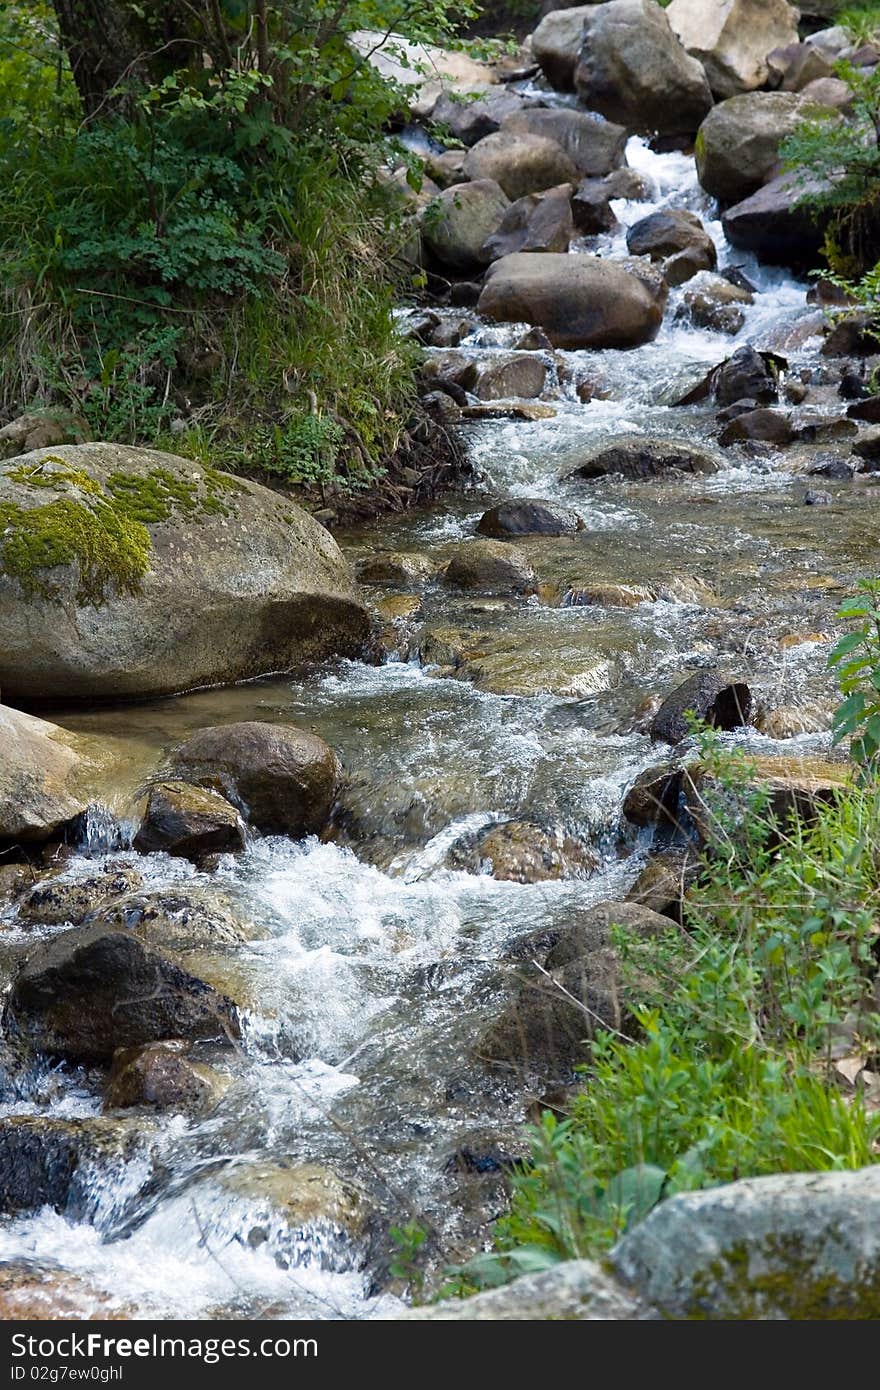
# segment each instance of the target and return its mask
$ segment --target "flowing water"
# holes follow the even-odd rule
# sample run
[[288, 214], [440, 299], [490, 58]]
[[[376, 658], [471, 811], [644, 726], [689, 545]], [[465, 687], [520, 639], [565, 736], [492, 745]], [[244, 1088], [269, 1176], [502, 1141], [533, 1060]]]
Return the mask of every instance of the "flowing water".
[[[638, 707], [699, 666], [717, 666], [750, 681], [767, 706], [826, 705], [833, 694], [821, 668], [835, 608], [857, 575], [875, 570], [880, 514], [872, 480], [822, 484], [832, 504], [804, 507], [810, 450], [731, 454], [718, 475], [637, 482], [564, 480], [583, 455], [602, 439], [638, 432], [713, 440], [713, 411], [670, 404], [743, 341], [785, 353], [789, 376], [808, 373], [821, 411], [823, 366], [804, 284], [732, 252], [684, 154], [656, 154], [633, 139], [628, 160], [651, 181], [653, 202], [615, 204], [621, 228], [588, 248], [624, 257], [623, 228], [658, 206], [687, 206], [702, 215], [718, 245], [720, 265], [739, 264], [760, 291], [737, 338], [696, 330], [677, 315], [682, 291], [673, 291], [659, 338], [638, 350], [552, 354], [554, 418], [486, 421], [468, 427], [477, 476], [472, 490], [426, 512], [386, 518], [340, 541], [353, 563], [378, 550], [421, 550], [439, 561], [474, 528], [489, 499], [526, 495], [567, 501], [581, 512], [586, 528], [570, 539], [521, 541], [548, 592], [606, 583], [662, 587], [667, 597], [629, 607], [565, 607], [543, 600], [476, 600], [428, 585], [411, 646], [379, 665], [344, 663], [310, 673], [124, 709], [58, 712], [69, 727], [123, 740], [132, 784], [193, 728], [240, 719], [286, 720], [317, 731], [340, 753], [350, 779], [339, 829], [331, 843], [260, 838], [207, 874], [160, 854], [147, 859], [125, 848], [126, 799], [92, 822], [88, 846], [64, 866], [67, 877], [87, 876], [105, 862], [134, 864], [151, 887], [219, 891], [247, 928], [248, 940], [221, 963], [249, 1006], [242, 1044], [217, 1062], [232, 1082], [211, 1118], [153, 1120], [141, 1158], [98, 1164], [66, 1216], [50, 1210], [0, 1221], [0, 1261], [28, 1258], [73, 1272], [135, 1317], [384, 1317], [397, 1305], [388, 1290], [389, 1226], [416, 1222], [426, 1231], [435, 1267], [478, 1249], [504, 1200], [492, 1161], [463, 1173], [453, 1154], [515, 1148], [528, 1097], [514, 1078], [487, 1070], [472, 1053], [504, 990], [504, 951], [517, 936], [623, 893], [645, 863], [646, 839], [621, 832], [621, 797], [636, 773], [664, 756], [639, 729]], [[520, 815], [588, 840], [602, 858], [591, 878], [523, 885], [456, 868], [449, 851], [485, 824]], [[327, 1220], [296, 1229], [269, 1199], [261, 1174], [278, 1162], [324, 1165], [363, 1188], [375, 1215], [359, 1235]], [[99, 1079], [84, 1070], [43, 1067], [9, 1084], [1, 1114], [99, 1115]], [[454, 672], [419, 662], [417, 647], [428, 630], [477, 652]], [[462, 350], [482, 354], [508, 350], [522, 329], [478, 324]], [[739, 737], [764, 752], [821, 750], [828, 734], [808, 734], [778, 745], [754, 731]], [[1, 956], [9, 971], [34, 938], [9, 915]], [[583, 405], [570, 384], [576, 368], [592, 380], [595, 399]]]

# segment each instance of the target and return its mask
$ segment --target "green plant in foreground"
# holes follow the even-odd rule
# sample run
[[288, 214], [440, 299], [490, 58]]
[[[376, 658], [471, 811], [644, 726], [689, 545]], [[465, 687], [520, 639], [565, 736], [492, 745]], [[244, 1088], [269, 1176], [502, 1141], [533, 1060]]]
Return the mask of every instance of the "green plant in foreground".
[[829, 666], [836, 669], [840, 689], [845, 698], [836, 710], [833, 719], [833, 737], [835, 744], [851, 737], [851, 756], [862, 768], [864, 775], [874, 776], [880, 754], [880, 580], [874, 579], [860, 582], [857, 594], [838, 609], [837, 618], [857, 624], [835, 644], [828, 657]]

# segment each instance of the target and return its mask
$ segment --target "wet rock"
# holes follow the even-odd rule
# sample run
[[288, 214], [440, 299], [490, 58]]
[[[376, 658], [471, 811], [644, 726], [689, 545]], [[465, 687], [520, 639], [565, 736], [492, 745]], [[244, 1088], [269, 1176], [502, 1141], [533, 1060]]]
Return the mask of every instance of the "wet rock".
[[722, 407], [750, 399], [757, 404], [770, 404], [778, 400], [778, 371], [772, 356], [758, 352], [748, 343], [740, 348], [728, 359], [715, 369], [710, 378], [710, 388], [717, 404]]
[[36, 871], [27, 864], [21, 863], [0, 864], [0, 912], [23, 896], [34, 884], [36, 877]]
[[732, 284], [722, 277], [702, 271], [693, 278], [683, 297], [683, 312], [695, 327], [730, 334], [738, 334], [745, 322], [745, 308], [754, 302], [754, 296], [749, 292]]
[[677, 924], [669, 918], [633, 901], [604, 901], [585, 912], [577, 923], [562, 931], [547, 953], [544, 961], [545, 969], [557, 971], [580, 959], [588, 957], [594, 952], [611, 945], [614, 930], [619, 930], [632, 939], [648, 939], [658, 937], [675, 930]]
[[109, 1061], [118, 1048], [175, 1038], [227, 1041], [240, 1033], [234, 1002], [124, 929], [110, 929], [99, 923], [65, 932], [35, 946], [16, 975], [7, 1000], [4, 1019], [9, 1034], [48, 1055], [75, 1061]]
[[433, 420], [440, 425], [447, 428], [454, 426], [461, 418], [461, 409], [446, 391], [438, 390], [426, 394], [420, 398], [421, 410]]
[[549, 1270], [516, 1279], [500, 1288], [491, 1289], [467, 1298], [449, 1300], [408, 1308], [398, 1315], [401, 1320], [561, 1320], [643, 1320], [651, 1316], [649, 1308], [608, 1275], [598, 1263], [588, 1260], [569, 1260]]
[[481, 290], [481, 284], [476, 281], [460, 281], [451, 285], [449, 292], [450, 304], [454, 307], [471, 307], [476, 306]]
[[867, 468], [873, 472], [880, 464], [880, 426], [871, 426], [863, 431], [852, 447], [853, 454], [864, 461]]
[[574, 226], [581, 235], [594, 236], [610, 230], [617, 225], [617, 219], [610, 205], [612, 195], [603, 179], [589, 178], [581, 182], [571, 199], [571, 210]]
[[113, 900], [135, 891], [142, 884], [142, 876], [135, 868], [125, 865], [109, 867], [97, 873], [73, 878], [63, 875], [54, 875], [36, 883], [24, 894], [19, 903], [16, 920], [18, 926], [78, 924]]
[[829, 480], [849, 482], [853, 479], [855, 471], [854, 465], [845, 459], [837, 457], [833, 457], [820, 461], [808, 469], [810, 475], [829, 479]]
[[880, 331], [875, 313], [868, 311], [862, 311], [848, 314], [840, 319], [830, 328], [822, 348], [823, 355], [830, 357], [849, 357], [870, 356], [877, 353], [880, 343]]
[[616, 169], [623, 163], [627, 132], [624, 127], [611, 123], [593, 112], [560, 107], [552, 109], [533, 108], [519, 112], [505, 120], [502, 127], [503, 133], [524, 134], [550, 139], [558, 143], [573, 163], [579, 176], [601, 177]]
[[200, 729], [171, 755], [171, 774], [217, 791], [238, 808], [253, 827], [267, 834], [285, 834], [295, 838], [318, 833], [326, 826], [341, 778], [341, 768], [335, 753], [317, 736], [291, 725], [244, 722]]
[[554, 419], [557, 413], [555, 408], [545, 404], [508, 401], [469, 405], [463, 412], [464, 419], [491, 420], [504, 419], [532, 421]]
[[806, 493], [804, 499], [804, 504], [808, 506], [825, 505], [830, 505], [833, 501], [832, 495], [826, 492], [813, 489], [809, 489]]
[[106, 758], [100, 743], [85, 736], [71, 733], [51, 723], [0, 705], [0, 841], [43, 842], [84, 812], [99, 780], [100, 769]]
[[720, 4], [705, 5], [705, 0], [673, 0], [666, 12], [670, 26], [688, 52], [702, 63], [715, 99], [722, 99], [763, 86], [770, 77], [767, 56], [774, 48], [798, 42], [798, 10], [784, 0], [721, 0]]
[[504, 129], [486, 137], [473, 146], [466, 157], [463, 168], [469, 179], [495, 182], [509, 199], [514, 200], [567, 183], [577, 182], [578, 170], [573, 161], [555, 139]]
[[865, 399], [854, 401], [847, 409], [847, 416], [858, 421], [862, 421], [874, 424], [880, 424], [880, 395], [876, 396], [870, 396]]
[[234, 853], [244, 849], [246, 841], [244, 824], [237, 810], [215, 791], [176, 780], [155, 785], [150, 791], [144, 816], [134, 841], [134, 848], [143, 853], [164, 852], [199, 862], [205, 855], [217, 853]]
[[429, 557], [418, 552], [382, 552], [370, 557], [361, 563], [358, 570], [359, 578], [365, 583], [381, 585], [404, 586], [426, 583], [436, 574], [436, 565]]
[[583, 38], [584, 21], [592, 9], [592, 4], [554, 10], [544, 16], [531, 37], [532, 50], [548, 81], [557, 89], [563, 91], [574, 91], [575, 69]]
[[116, 1169], [119, 1177], [124, 1164], [149, 1153], [151, 1132], [139, 1122], [98, 1118], [61, 1118], [31, 1115], [19, 1115], [0, 1118], [0, 1210], [5, 1215], [35, 1211], [46, 1205], [74, 1220], [85, 1218], [93, 1200], [91, 1185], [98, 1173]]
[[812, 705], [803, 707], [779, 706], [761, 711], [755, 720], [755, 727], [768, 738], [782, 740], [805, 734], [825, 732], [831, 727], [831, 711], [821, 706]]
[[223, 1188], [253, 1205], [253, 1222], [245, 1238], [252, 1249], [267, 1245], [282, 1269], [294, 1264], [295, 1240], [314, 1228], [338, 1231], [352, 1241], [362, 1241], [367, 1234], [372, 1217], [372, 1209], [364, 1193], [355, 1185], [322, 1165], [262, 1162], [230, 1164], [219, 1177]]
[[627, 901], [642, 908], [651, 910], [662, 918], [679, 923], [683, 921], [685, 905], [688, 893], [699, 878], [699, 862], [695, 855], [687, 849], [670, 848], [652, 856], [631, 887], [627, 895]]
[[180, 1040], [170, 1040], [116, 1051], [104, 1090], [103, 1106], [105, 1111], [141, 1107], [165, 1111], [184, 1111], [192, 1113], [205, 1113], [215, 1108], [226, 1088], [228, 1081], [212, 1068], [192, 1061], [187, 1055], [190, 1044]]
[[680, 820], [680, 806], [683, 771], [681, 766], [667, 765], [647, 769], [639, 774], [626, 793], [623, 805], [623, 815], [630, 821], [639, 826], [666, 825], [678, 828]]
[[753, 699], [748, 685], [743, 682], [726, 683], [713, 671], [699, 671], [688, 678], [665, 698], [652, 723], [650, 733], [653, 740], [677, 744], [690, 734], [689, 716], [718, 729], [731, 730], [748, 724], [751, 714]]
[[654, 602], [658, 596], [656, 590], [645, 586], [605, 584], [595, 584], [586, 586], [571, 586], [564, 590], [559, 601], [559, 606], [564, 608], [588, 606], [596, 606], [616, 608], [631, 608], [645, 602]]
[[830, 443], [854, 439], [858, 433], [858, 428], [853, 420], [836, 415], [808, 415], [796, 420], [793, 425], [795, 437], [799, 440], [811, 443]]
[[573, 534], [583, 529], [583, 521], [579, 514], [572, 509], [550, 502], [516, 498], [497, 504], [485, 512], [478, 523], [477, 529], [480, 534], [495, 538], [529, 535], [563, 536]]
[[472, 146], [486, 136], [495, 132], [506, 118], [522, 110], [526, 103], [523, 97], [506, 86], [500, 85], [469, 98], [456, 100], [453, 95], [445, 91], [441, 93], [432, 113], [432, 123], [444, 127], [453, 141], [458, 141], [467, 146]]
[[880, 1167], [872, 1166], [856, 1171], [773, 1175], [730, 1183], [705, 1191], [679, 1195], [663, 1201], [611, 1251], [611, 1264], [621, 1281], [660, 1308], [663, 1317], [675, 1319], [844, 1320], [876, 1319], [880, 1302]]
[[0, 1319], [6, 1321], [127, 1320], [133, 1316], [133, 1309], [122, 1300], [105, 1291], [93, 1287], [84, 1279], [48, 1262], [23, 1259], [14, 1263], [6, 1262], [0, 1269]]
[[653, 261], [665, 261], [664, 271], [669, 284], [681, 284], [701, 271], [715, 269], [717, 254], [714, 243], [695, 214], [679, 209], [665, 209], [651, 214], [632, 225], [626, 233], [627, 249], [634, 255], [647, 255]]
[[241, 945], [259, 932], [247, 930], [245, 924], [237, 917], [225, 895], [212, 886], [183, 883], [173, 888], [132, 893], [106, 900], [88, 919], [110, 930], [122, 929], [133, 932], [143, 944], [161, 950], [169, 950], [179, 953]]
[[455, 550], [443, 575], [443, 582], [452, 587], [484, 593], [531, 593], [536, 587], [535, 574], [526, 556], [510, 545], [500, 541], [487, 539], [464, 543]]
[[655, 338], [662, 320], [664, 298], [635, 275], [612, 262], [588, 255], [566, 256], [539, 254], [516, 254], [502, 258], [489, 268], [478, 308], [485, 317], [502, 322], [524, 322], [544, 328], [554, 346], [564, 348], [601, 347], [633, 347]]
[[530, 328], [519, 337], [514, 345], [516, 350], [527, 351], [548, 351], [552, 349], [552, 345], [549, 339], [541, 328]]
[[494, 353], [481, 359], [478, 364], [474, 392], [480, 399], [488, 401], [516, 398], [528, 399], [539, 396], [544, 389], [548, 372], [547, 361], [535, 354], [516, 353], [498, 354]]
[[509, 204], [509, 199], [497, 182], [490, 178], [476, 178], [471, 182], [459, 184], [444, 191], [426, 207], [421, 218], [422, 237], [431, 252], [445, 265], [455, 270], [467, 272], [481, 268], [488, 263], [483, 247], [488, 237], [497, 229]]
[[494, 261], [504, 256], [518, 252], [565, 253], [574, 233], [571, 202], [571, 185], [566, 183], [543, 194], [531, 194], [519, 199], [508, 207], [497, 230], [488, 238], [484, 248], [488, 261]]
[[22, 559], [19, 522], [9, 522], [0, 541], [0, 687], [5, 697], [66, 700], [145, 697], [248, 678], [330, 656], [360, 654], [369, 632], [369, 617], [334, 539], [293, 501], [255, 483], [169, 454], [110, 443], [94, 443], [35, 451], [0, 465], [0, 503], [29, 517], [27, 524], [48, 535], [45, 552], [56, 559], [29, 567]]
[[768, 798], [768, 812], [781, 826], [796, 820], [808, 823], [816, 818], [821, 805], [833, 804], [849, 785], [847, 764], [829, 762], [821, 757], [753, 758], [749, 760], [749, 782], [747, 787], [733, 791], [720, 785], [708, 772], [696, 764], [687, 769], [683, 785], [685, 804], [701, 839], [708, 843], [729, 841], [734, 826], [747, 815], [750, 795], [760, 792]]
[[457, 318], [447, 317], [441, 320], [431, 333], [429, 339], [429, 345], [439, 348], [457, 347], [469, 336], [473, 333], [478, 326], [478, 321], [471, 316], [464, 315]]
[[530, 1150], [528, 1142], [523, 1140], [523, 1135], [513, 1136], [484, 1131], [477, 1131], [463, 1137], [458, 1147], [444, 1163], [444, 1172], [480, 1177], [507, 1173], [528, 1159]]
[[672, 470], [688, 473], [715, 473], [720, 465], [712, 454], [688, 441], [639, 435], [632, 435], [600, 448], [574, 470], [570, 476], [591, 480], [617, 474], [634, 479], [644, 479], [659, 476]]
[[729, 207], [722, 216], [722, 227], [729, 242], [739, 249], [752, 252], [761, 260], [801, 271], [816, 265], [823, 234], [821, 220], [814, 219], [809, 210], [797, 204], [803, 196], [819, 188], [816, 184], [808, 186], [797, 172], [787, 172], [767, 182], [753, 194]]
[[686, 52], [671, 29], [666, 12], [650, 0], [612, 0], [590, 8], [584, 18], [583, 40], [575, 70], [575, 87], [583, 104], [632, 131], [663, 135], [692, 134], [712, 106], [712, 96], [703, 66]]
[[738, 414], [726, 424], [719, 436], [719, 442], [723, 448], [742, 441], [760, 441], [782, 447], [792, 442], [794, 434], [790, 419], [784, 413], [768, 408], [756, 408], [756, 409]]
[[571, 836], [558, 829], [548, 830], [532, 822], [511, 820], [489, 826], [455, 847], [449, 858], [455, 866], [479, 873], [487, 873], [496, 879], [521, 883], [533, 883], [591, 876], [600, 865], [596, 853]]

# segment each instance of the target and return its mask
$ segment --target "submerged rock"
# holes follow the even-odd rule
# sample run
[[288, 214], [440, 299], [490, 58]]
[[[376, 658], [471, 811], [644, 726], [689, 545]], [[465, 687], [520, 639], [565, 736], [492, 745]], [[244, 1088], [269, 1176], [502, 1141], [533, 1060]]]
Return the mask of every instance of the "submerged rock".
[[552, 502], [516, 498], [500, 503], [487, 510], [480, 519], [477, 529], [480, 534], [496, 538], [511, 536], [536, 535], [559, 536], [574, 534], [583, 529], [583, 520], [574, 510]]
[[164, 852], [198, 862], [208, 854], [238, 852], [245, 848], [245, 828], [238, 811], [223, 797], [213, 790], [194, 786], [182, 781], [167, 781], [153, 787], [150, 791], [144, 816], [134, 841], [134, 848], [143, 853]]
[[123, 863], [85, 876], [70, 877], [63, 873], [45, 878], [33, 885], [19, 900], [15, 922], [20, 926], [78, 924], [113, 900], [129, 894], [139, 888], [142, 882], [142, 875], [134, 868]]
[[526, 593], [535, 591], [536, 578], [528, 559], [512, 545], [496, 540], [481, 539], [462, 544], [454, 551], [443, 575], [443, 583], [452, 587], [489, 594]]
[[166, 1039], [201, 1039], [225, 1042], [239, 1035], [239, 1023], [234, 1003], [168, 957], [143, 944], [130, 930], [109, 928], [99, 923], [65, 932], [39, 945], [30, 953], [14, 979], [3, 1017], [9, 1034], [48, 1055], [75, 1061], [109, 1061], [119, 1047], [129, 1047]]
[[433, 577], [436, 571], [436, 565], [429, 557], [417, 552], [382, 552], [365, 559], [359, 567], [359, 577], [364, 583], [398, 586], [403, 587], [425, 583]]
[[559, 830], [550, 831], [531, 821], [511, 820], [490, 825], [453, 849], [449, 859], [455, 866], [478, 872], [487, 872], [497, 879], [522, 883], [532, 883], [590, 876], [599, 868], [599, 860], [594, 851], [573, 837]]
[[255, 483], [164, 453], [103, 442], [35, 451], [0, 465], [0, 629], [0, 686], [5, 696], [61, 700], [158, 695], [255, 676], [335, 654], [357, 655], [368, 635], [369, 619], [340, 552], [330, 534], [290, 500]]
[[321, 738], [294, 726], [251, 721], [203, 728], [192, 736], [172, 754], [170, 770], [175, 777], [215, 790], [236, 806], [253, 827], [267, 834], [285, 834], [295, 838], [319, 833], [327, 824], [341, 778], [341, 768], [335, 753]]
[[663, 1317], [675, 1319], [875, 1320], [880, 1314], [880, 1165], [854, 1171], [786, 1174], [742, 1180], [705, 1191], [678, 1195], [664, 1201], [618, 1243], [609, 1257], [615, 1273], [634, 1293], [656, 1305]]
[[715, 473], [720, 466], [718, 460], [708, 451], [686, 440], [638, 435], [627, 436], [599, 448], [574, 470], [570, 476], [591, 480], [619, 473], [627, 478], [642, 479], [658, 476], [673, 470], [689, 473]]
[[[294, 1241], [314, 1228], [336, 1230], [351, 1242], [362, 1243], [368, 1235], [374, 1212], [366, 1196], [358, 1186], [319, 1164], [276, 1163], [267, 1161], [252, 1163], [233, 1163], [218, 1176], [221, 1186], [238, 1198], [249, 1201], [253, 1207], [253, 1222], [245, 1238], [252, 1250], [267, 1245], [282, 1269], [295, 1263]], [[343, 1252], [343, 1267], [350, 1267], [351, 1253]]]

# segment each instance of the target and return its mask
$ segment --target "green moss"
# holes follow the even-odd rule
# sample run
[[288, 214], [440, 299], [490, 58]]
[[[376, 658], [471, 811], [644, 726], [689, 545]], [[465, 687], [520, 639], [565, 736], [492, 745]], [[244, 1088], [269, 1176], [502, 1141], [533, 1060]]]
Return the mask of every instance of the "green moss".
[[149, 567], [152, 547], [146, 527], [119, 512], [117, 508], [102, 498], [88, 501], [62, 496], [45, 505], [25, 509], [11, 502], [0, 504], [0, 565], [7, 575], [17, 580], [26, 596], [57, 597], [59, 588], [46, 573], [60, 566], [77, 565], [79, 577], [77, 603], [99, 606], [105, 602], [111, 589], [120, 594], [136, 594]]
[[[66, 486], [75, 487], [81, 491], [100, 496], [102, 490], [100, 484], [93, 479], [83, 470], [69, 467], [63, 459], [57, 456], [48, 456], [36, 464], [22, 464], [6, 471], [5, 476], [14, 482], [28, 487], [63, 491]], [[53, 466], [47, 470], [47, 465]]]
[[690, 1319], [697, 1320], [721, 1316], [728, 1320], [753, 1320], [780, 1314], [788, 1320], [874, 1320], [880, 1317], [880, 1270], [874, 1267], [863, 1271], [853, 1281], [844, 1281], [830, 1271], [818, 1269], [814, 1258], [796, 1233], [768, 1236], [762, 1247], [752, 1250], [743, 1242], [735, 1243], [693, 1280]]
[[108, 476], [106, 487], [118, 509], [128, 517], [145, 525], [167, 522], [176, 514], [188, 520], [196, 520], [201, 515], [230, 515], [229, 495], [244, 490], [238, 480], [210, 468], [203, 468], [191, 478], [184, 478], [166, 468], [158, 467], [145, 474], [129, 474], [116, 470]]

